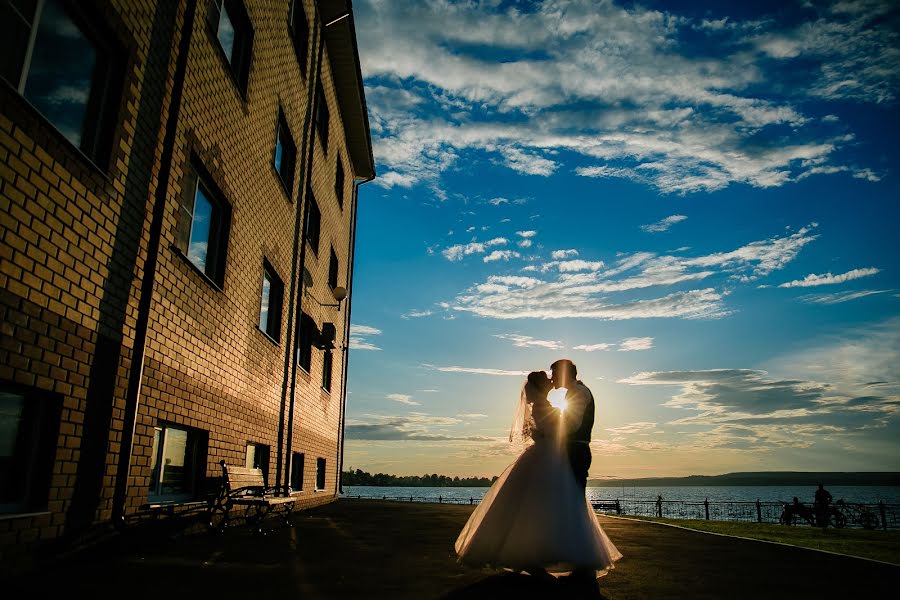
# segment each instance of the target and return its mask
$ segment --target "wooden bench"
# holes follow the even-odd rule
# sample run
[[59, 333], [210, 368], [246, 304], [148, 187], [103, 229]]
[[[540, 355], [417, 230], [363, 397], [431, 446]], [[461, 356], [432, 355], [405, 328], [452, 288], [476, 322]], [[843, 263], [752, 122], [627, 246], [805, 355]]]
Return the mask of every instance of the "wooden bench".
[[622, 514], [621, 505], [618, 499], [614, 501], [610, 500], [606, 500], [596, 501], [592, 502], [592, 506], [594, 510], [604, 512], [613, 512], [613, 511], [617, 514]]
[[285, 507], [281, 513], [285, 526], [292, 526], [290, 519], [297, 497], [276, 495], [275, 490], [266, 486], [262, 470], [258, 468], [250, 468], [228, 465], [224, 460], [220, 462], [223, 470], [222, 483], [218, 494], [210, 505], [209, 512], [209, 527], [222, 533], [231, 520], [231, 510], [236, 506], [245, 506], [248, 511], [247, 520], [250, 525], [255, 526], [257, 533], [263, 534], [262, 523], [277, 506]]

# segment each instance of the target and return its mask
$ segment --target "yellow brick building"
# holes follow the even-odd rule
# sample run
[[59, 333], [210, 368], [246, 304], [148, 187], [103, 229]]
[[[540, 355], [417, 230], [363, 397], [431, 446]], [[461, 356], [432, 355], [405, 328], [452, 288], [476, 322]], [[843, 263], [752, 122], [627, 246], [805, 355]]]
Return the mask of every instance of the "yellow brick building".
[[357, 187], [375, 176], [352, 9], [348, 0], [36, 0], [4, 3], [0, 100], [0, 213], [3, 219], [0, 243], [0, 548], [8, 556], [13, 545], [82, 534], [99, 524], [118, 523], [155, 505], [201, 499], [217, 486], [221, 462], [262, 467], [270, 484], [298, 496], [300, 507], [332, 501], [338, 492], [342, 445]]

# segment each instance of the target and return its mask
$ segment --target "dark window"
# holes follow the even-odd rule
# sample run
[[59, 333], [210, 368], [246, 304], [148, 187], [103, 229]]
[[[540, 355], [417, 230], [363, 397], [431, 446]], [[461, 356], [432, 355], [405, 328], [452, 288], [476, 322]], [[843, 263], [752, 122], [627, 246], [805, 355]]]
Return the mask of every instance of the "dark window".
[[326, 472], [325, 474], [326, 464], [326, 460], [323, 458], [317, 458], [316, 471], [316, 490], [324, 490], [325, 488]]
[[299, 321], [297, 340], [297, 357], [298, 365], [308, 373], [311, 369], [311, 362], [312, 348], [318, 336], [318, 331], [315, 322], [310, 316], [305, 313], [301, 313], [301, 317]]
[[292, 452], [291, 475], [291, 484], [290, 486], [293, 491], [299, 491], [303, 489], [305, 458], [304, 453]]
[[45, 508], [49, 497], [49, 488], [57, 440], [60, 414], [60, 401], [29, 391], [18, 391], [14, 389], [0, 389], [0, 513], [19, 512]]
[[217, 40], [220, 48], [228, 64], [230, 73], [242, 95], [246, 96], [249, 71], [252, 53], [253, 29], [242, 0], [211, 0], [207, 18], [210, 30]]
[[0, 5], [0, 34], [4, 50], [0, 54], [0, 74], [73, 144], [98, 165], [108, 161], [122, 72], [120, 57], [124, 54], [101, 19], [91, 15], [91, 11], [81, 3], [61, 0], [5, 0]]
[[307, 212], [305, 224], [306, 226], [306, 238], [310, 244], [315, 255], [318, 256], [320, 239], [321, 223], [321, 212], [315, 199], [310, 190], [307, 191], [310, 196], [309, 207]]
[[282, 306], [284, 285], [282, 281], [268, 261], [264, 261], [259, 323], [259, 328], [275, 341], [280, 341]]
[[296, 159], [296, 147], [285, 118], [283, 112], [279, 111], [279, 115], [277, 127], [274, 157], [274, 166], [287, 192], [289, 197], [291, 196]]
[[248, 468], [258, 468], [262, 470], [263, 474], [263, 478], [268, 486], [269, 452], [269, 446], [255, 443], [250, 443], [247, 445], [245, 466]]
[[329, 265], [328, 284], [333, 291], [338, 286], [339, 266], [338, 258], [333, 248], [331, 248]]
[[188, 499], [198, 494], [199, 488], [199, 481], [204, 472], [205, 458], [205, 432], [166, 425], [160, 425], [155, 428], [151, 459], [151, 474], [149, 492], [149, 501]]
[[199, 163], [195, 163], [189, 174], [183, 194], [179, 220], [178, 247], [191, 263], [219, 286], [223, 282], [230, 218], [230, 206], [222, 200], [222, 196], [205, 175], [201, 175]]
[[322, 388], [330, 393], [331, 390], [333, 363], [333, 356], [331, 351], [327, 351], [323, 353]]
[[290, 10], [289, 23], [296, 55], [302, 71], [304, 75], [306, 74], [309, 51], [309, 28], [302, 0], [292, 0]]
[[345, 177], [344, 169], [340, 154], [338, 154], [337, 158], [335, 178], [335, 192], [339, 207], [343, 208], [344, 195]]
[[329, 126], [329, 111], [325, 94], [320, 83], [317, 87], [316, 100], [316, 117], [315, 121], [318, 135], [322, 145], [323, 151], [327, 153], [328, 148]]

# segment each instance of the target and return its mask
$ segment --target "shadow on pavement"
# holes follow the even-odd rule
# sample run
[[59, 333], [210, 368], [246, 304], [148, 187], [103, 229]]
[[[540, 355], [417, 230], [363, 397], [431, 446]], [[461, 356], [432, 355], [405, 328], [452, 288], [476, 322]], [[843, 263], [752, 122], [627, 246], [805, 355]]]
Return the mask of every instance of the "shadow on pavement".
[[505, 598], [515, 598], [519, 600], [574, 599], [597, 600], [606, 600], [606, 596], [602, 595], [598, 581], [576, 582], [563, 578], [550, 581], [542, 580], [529, 575], [513, 573], [504, 573], [490, 576], [444, 595], [442, 600], [471, 600]]

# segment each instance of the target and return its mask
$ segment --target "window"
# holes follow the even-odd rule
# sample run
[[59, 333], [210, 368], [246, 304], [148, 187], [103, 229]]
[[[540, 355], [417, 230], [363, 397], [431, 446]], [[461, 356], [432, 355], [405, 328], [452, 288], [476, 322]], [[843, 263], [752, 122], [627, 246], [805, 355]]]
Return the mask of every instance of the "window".
[[292, 0], [290, 9], [289, 22], [294, 47], [301, 70], [306, 75], [309, 51], [309, 28], [302, 0]]
[[280, 341], [282, 307], [284, 285], [268, 261], [264, 261], [259, 323], [259, 329], [266, 333], [275, 343]]
[[246, 457], [245, 466], [248, 468], [258, 468], [262, 470], [263, 474], [263, 478], [268, 486], [269, 454], [269, 446], [255, 443], [248, 443], [246, 451]]
[[329, 111], [325, 94], [320, 83], [317, 87], [316, 100], [316, 117], [315, 119], [317, 131], [324, 152], [327, 153], [328, 148], [329, 126]]
[[339, 207], [343, 209], [345, 178], [344, 169], [340, 154], [338, 154], [336, 163], [335, 184], [335, 192]]
[[305, 222], [306, 228], [305, 236], [312, 248], [315, 255], [318, 256], [319, 248], [321, 225], [321, 213], [315, 198], [312, 194], [311, 190], [306, 191], [310, 195], [310, 200]]
[[276, 133], [276, 140], [273, 164], [289, 197], [291, 196], [296, 159], [296, 146], [294, 142], [289, 129], [283, 112], [279, 111], [279, 115]]
[[0, 513], [17, 512], [45, 508], [49, 497], [49, 488], [57, 439], [60, 414], [60, 401], [26, 391], [0, 389]]
[[318, 332], [315, 322], [310, 316], [305, 313], [301, 313], [298, 327], [299, 329], [297, 337], [297, 357], [298, 365], [308, 373], [311, 369], [311, 362], [312, 348], [318, 336]]
[[331, 351], [327, 351], [323, 353], [322, 388], [326, 391], [330, 392], [331, 390], [333, 363], [333, 356]]
[[201, 432], [168, 425], [160, 425], [155, 428], [151, 459], [151, 474], [149, 492], [149, 501], [174, 501], [187, 499], [196, 495], [199, 490], [200, 477], [204, 474], [205, 454], [205, 438]]
[[304, 453], [294, 452], [292, 453], [291, 474], [291, 484], [290, 486], [293, 491], [299, 491], [303, 489], [305, 458]]
[[0, 34], [3, 38], [3, 51], [0, 55], [0, 75], [73, 144], [98, 165], [108, 161], [112, 139], [113, 119], [121, 83], [122, 68], [118, 60], [123, 54], [101, 19], [91, 16], [84, 3], [59, 0], [6, 0], [0, 9]]
[[249, 17], [241, 0], [211, 0], [207, 17], [210, 30], [216, 39], [227, 63], [232, 77], [242, 96], [246, 96], [249, 71], [252, 53], [253, 32]]
[[328, 284], [333, 291], [338, 286], [339, 268], [339, 263], [338, 258], [332, 246], [330, 253]]
[[198, 162], [191, 170], [183, 193], [179, 219], [179, 228], [177, 246], [188, 260], [218, 286], [222, 284], [226, 259], [227, 242], [230, 219], [230, 206], [221, 199], [221, 194], [208, 182], [208, 178], [199, 174], [200, 167]]
[[323, 458], [317, 458], [316, 469], [316, 490], [321, 491], [325, 489], [326, 473], [325, 475], [326, 464], [326, 460]]

